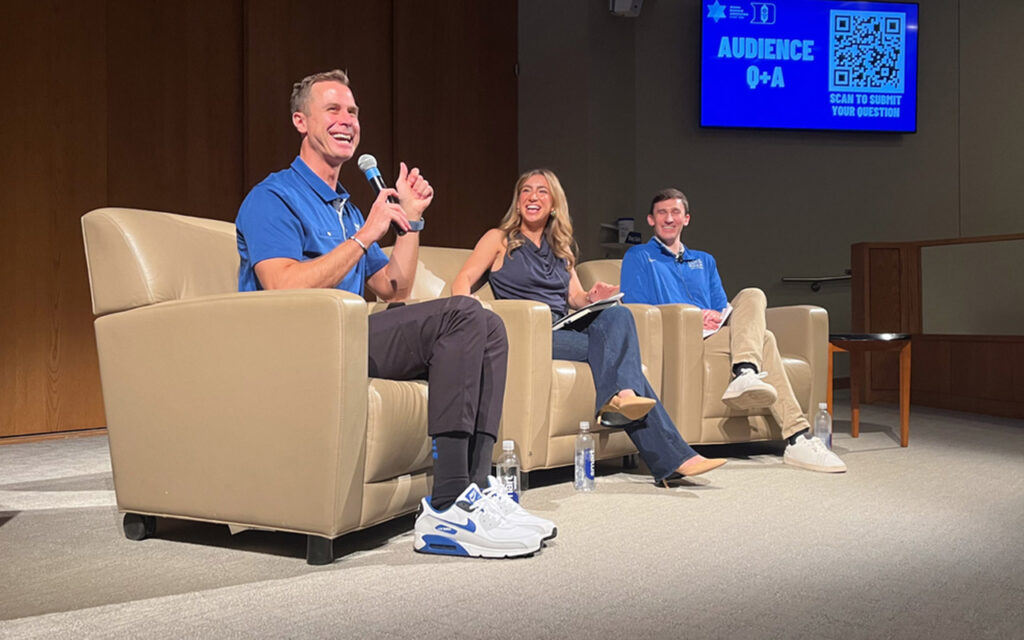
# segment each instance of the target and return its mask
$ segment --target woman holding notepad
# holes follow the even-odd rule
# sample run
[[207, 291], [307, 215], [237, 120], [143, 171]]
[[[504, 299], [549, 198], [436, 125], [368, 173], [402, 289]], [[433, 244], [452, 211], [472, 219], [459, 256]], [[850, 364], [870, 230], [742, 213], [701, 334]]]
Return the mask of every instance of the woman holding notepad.
[[[498, 228], [486, 232], [452, 284], [453, 295], [470, 295], [470, 286], [488, 272], [491, 288], [497, 299], [528, 299], [548, 304], [555, 319], [618, 294], [618, 288], [600, 281], [589, 290], [583, 289], [575, 270], [575, 242], [565, 194], [555, 174], [543, 168], [524, 173], [517, 181], [512, 201]], [[631, 312], [621, 305], [611, 305], [553, 332], [553, 358], [589, 363], [597, 392], [596, 414], [601, 425], [624, 428], [659, 484], [665, 485], [681, 477], [701, 474], [724, 464], [725, 459], [708, 459], [696, 453], [682, 438], [642, 372], [636, 328]]]

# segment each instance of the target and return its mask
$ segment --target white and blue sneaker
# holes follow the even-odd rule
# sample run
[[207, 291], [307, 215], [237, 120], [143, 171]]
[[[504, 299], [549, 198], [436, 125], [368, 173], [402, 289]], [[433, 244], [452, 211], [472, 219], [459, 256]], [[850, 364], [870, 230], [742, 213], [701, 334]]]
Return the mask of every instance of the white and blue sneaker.
[[414, 548], [417, 552], [447, 555], [493, 558], [513, 557], [533, 554], [541, 548], [541, 534], [531, 528], [519, 527], [504, 517], [495, 501], [484, 496], [475, 483], [471, 483], [448, 509], [438, 512], [431, 506], [429, 497], [424, 497], [414, 526], [415, 535]]
[[514, 499], [508, 493], [496, 477], [488, 475], [489, 488], [483, 490], [484, 496], [493, 501], [506, 519], [516, 525], [537, 531], [541, 535], [543, 540], [548, 540], [557, 536], [557, 528], [553, 522], [530, 513], [526, 510]]

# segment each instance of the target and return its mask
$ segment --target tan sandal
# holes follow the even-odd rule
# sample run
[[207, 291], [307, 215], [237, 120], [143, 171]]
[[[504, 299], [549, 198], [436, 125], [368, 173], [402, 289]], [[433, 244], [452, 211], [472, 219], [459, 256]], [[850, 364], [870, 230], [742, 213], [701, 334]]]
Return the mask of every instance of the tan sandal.
[[599, 410], [599, 423], [609, 425], [616, 425], [622, 423], [634, 422], [643, 418], [657, 405], [655, 399], [637, 396], [632, 396], [624, 398], [616, 395]]

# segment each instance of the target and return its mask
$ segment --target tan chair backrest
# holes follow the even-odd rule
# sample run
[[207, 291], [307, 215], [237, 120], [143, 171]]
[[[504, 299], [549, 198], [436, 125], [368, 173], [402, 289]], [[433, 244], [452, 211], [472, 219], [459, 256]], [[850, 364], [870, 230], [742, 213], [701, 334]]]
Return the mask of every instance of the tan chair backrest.
[[[425, 299], [450, 296], [451, 292], [451, 283], [473, 251], [469, 249], [421, 246], [419, 250], [419, 260], [415, 280], [410, 298], [415, 299]], [[473, 292], [484, 300], [493, 300], [493, 295], [485, 278]], [[383, 249], [387, 256], [391, 255], [392, 247], [387, 247]]]
[[81, 217], [94, 314], [101, 315], [171, 300], [185, 299], [237, 291], [239, 260], [237, 249], [235, 227], [232, 223], [154, 211], [120, 208], [102, 208], [90, 212]]
[[614, 285], [620, 285], [620, 273], [622, 260], [616, 259], [604, 259], [584, 262], [578, 264], [576, 270], [581, 284], [584, 289], [589, 290], [595, 283], [599, 281]]

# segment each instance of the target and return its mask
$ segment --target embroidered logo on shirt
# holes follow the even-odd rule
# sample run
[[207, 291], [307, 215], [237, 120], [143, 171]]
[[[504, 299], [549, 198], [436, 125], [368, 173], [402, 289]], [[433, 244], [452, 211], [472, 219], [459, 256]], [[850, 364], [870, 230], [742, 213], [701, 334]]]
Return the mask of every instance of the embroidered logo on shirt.
[[704, 266], [703, 267], [702, 259], [699, 258], [691, 260], [685, 262], [692, 271], [698, 269], [703, 270]]

